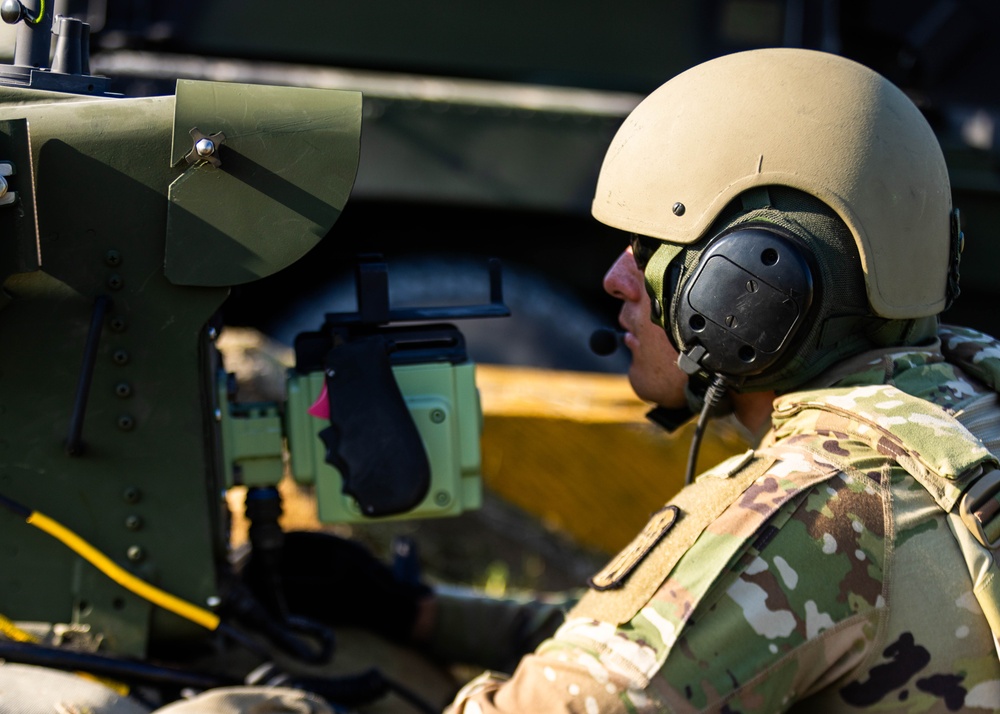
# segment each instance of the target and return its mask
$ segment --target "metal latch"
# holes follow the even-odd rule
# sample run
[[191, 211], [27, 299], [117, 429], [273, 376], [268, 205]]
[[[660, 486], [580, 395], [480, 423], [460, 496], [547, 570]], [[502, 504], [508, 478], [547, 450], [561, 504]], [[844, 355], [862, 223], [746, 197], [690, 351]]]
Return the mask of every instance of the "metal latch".
[[993, 469], [980, 476], [965, 493], [959, 504], [959, 514], [963, 521], [977, 540], [988, 549], [995, 550], [1000, 546], [1000, 470]]

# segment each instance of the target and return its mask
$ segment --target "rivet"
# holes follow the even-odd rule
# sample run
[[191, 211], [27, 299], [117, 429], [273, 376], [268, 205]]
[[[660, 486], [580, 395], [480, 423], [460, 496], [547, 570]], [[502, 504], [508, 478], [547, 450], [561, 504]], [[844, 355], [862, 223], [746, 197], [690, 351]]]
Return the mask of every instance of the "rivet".
[[137, 503], [141, 500], [142, 496], [141, 490], [136, 487], [127, 487], [122, 494], [124, 501], [131, 504]]
[[126, 554], [128, 559], [133, 562], [138, 562], [144, 559], [145, 554], [142, 548], [136, 544], [128, 547]]
[[433, 423], [439, 424], [445, 421], [446, 417], [446, 413], [441, 409], [433, 409], [430, 413], [430, 418]]
[[685, 212], [685, 208], [684, 204], [680, 202], [676, 202], [672, 207], [672, 212], [677, 216], [682, 216]]
[[662, 316], [662, 305], [658, 299], [653, 299], [651, 302], [651, 312], [654, 320], [659, 320]]
[[331, 378], [335, 377], [336, 373], [334, 369], [330, 368], [332, 369], [327, 369], [325, 372], [326, 377]]
[[215, 341], [218, 337], [218, 330], [214, 326], [210, 326], [207, 333], [210, 340]]
[[446, 492], [441, 491], [435, 494], [435, 503], [439, 506], [445, 506], [449, 504], [451, 500], [450, 495]]

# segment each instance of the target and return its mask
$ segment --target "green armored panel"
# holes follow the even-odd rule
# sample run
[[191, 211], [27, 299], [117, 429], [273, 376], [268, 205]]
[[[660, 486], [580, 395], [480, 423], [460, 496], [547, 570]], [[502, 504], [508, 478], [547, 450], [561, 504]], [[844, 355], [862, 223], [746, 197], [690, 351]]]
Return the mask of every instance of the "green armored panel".
[[[34, 187], [18, 184], [20, 210], [36, 217], [38, 241], [33, 262], [27, 221], [15, 230], [15, 244], [5, 236], [0, 256], [5, 303], [0, 318], [0, 494], [58, 520], [134, 575], [202, 608], [216, 604], [227, 542], [216, 387], [217, 361], [209, 320], [229, 293], [224, 282], [204, 280], [215, 262], [233, 260], [233, 253], [212, 248], [212, 240], [238, 228], [229, 224], [191, 235], [205, 238], [206, 251], [176, 250], [174, 267], [196, 285], [182, 285], [165, 273], [164, 260], [170, 245], [168, 223], [187, 208], [167, 200], [174, 184], [186, 176], [194, 185], [211, 172], [210, 200], [221, 205], [236, 203], [277, 243], [283, 242], [289, 213], [301, 213], [300, 193], [312, 195], [309, 231], [324, 235], [338, 214], [357, 163], [342, 164], [341, 144], [357, 145], [361, 105], [352, 94], [356, 115], [329, 132], [327, 123], [303, 125], [302, 133], [315, 139], [311, 167], [323, 161], [345, 195], [329, 191], [329, 176], [297, 176], [292, 189], [269, 176], [288, 176], [285, 163], [296, 159], [268, 136], [286, 125], [269, 117], [285, 115], [293, 97], [276, 107], [257, 103], [271, 98], [249, 96], [233, 126], [249, 113], [259, 118], [258, 152], [245, 151], [248, 163], [173, 162], [175, 106], [173, 97], [47, 102], [45, 92], [29, 92], [30, 103], [0, 105], [0, 149], [17, 150], [24, 125], [30, 127]], [[0, 515], [0, 612], [12, 619], [77, 624], [106, 650], [142, 656], [150, 645], [201, 637], [202, 628], [150, 605], [109, 580], [60, 543], [5, 510]], [[289, 228], [295, 248], [261, 256], [243, 277], [276, 271], [304, 249], [299, 226]], [[242, 190], [262, 172], [270, 172], [251, 200]], [[341, 93], [323, 92], [342, 116]], [[200, 226], [194, 209], [184, 217], [193, 232]]]
[[166, 275], [174, 284], [215, 286], [243, 284], [271, 274], [297, 260], [316, 244], [336, 220], [351, 190], [358, 165], [361, 99], [360, 93], [180, 80], [177, 85], [171, 164], [184, 166], [193, 148], [192, 130], [217, 144], [218, 169], [208, 161], [192, 166], [170, 186], [167, 228]]
[[[190, 290], [169, 284], [162, 269], [166, 211], [165, 190], [178, 171], [168, 164], [173, 98], [46, 104], [1, 108], [2, 115], [21, 114], [31, 127], [41, 270], [14, 273], [3, 285], [11, 301], [0, 315], [0, 330], [5, 348], [0, 356], [0, 432], [7, 443], [0, 458], [0, 492], [65, 524], [114, 561], [154, 584], [201, 605], [217, 594], [215, 559], [224, 539], [217, 494], [211, 495], [206, 480], [215, 458], [209, 437], [211, 425], [201, 397], [208, 344], [205, 323], [228, 294], [224, 288]], [[0, 539], [15, 546], [0, 553], [0, 611], [17, 619], [76, 623], [103, 637], [105, 648], [134, 654], [143, 654], [151, 631], [159, 637], [185, 637], [195, 628], [152, 608], [105, 579], [64, 546], [5, 515], [0, 524]], [[99, 333], [77, 455], [67, 450], [88, 337], [100, 296], [106, 301], [106, 313], [97, 320]]]
[[[39, 252], [34, 211], [33, 183], [28, 125], [24, 118], [0, 122], [0, 236], [4, 237], [0, 244], [0, 282], [10, 274], [35, 270], [39, 267]], [[0, 296], [0, 306], [4, 302]]]

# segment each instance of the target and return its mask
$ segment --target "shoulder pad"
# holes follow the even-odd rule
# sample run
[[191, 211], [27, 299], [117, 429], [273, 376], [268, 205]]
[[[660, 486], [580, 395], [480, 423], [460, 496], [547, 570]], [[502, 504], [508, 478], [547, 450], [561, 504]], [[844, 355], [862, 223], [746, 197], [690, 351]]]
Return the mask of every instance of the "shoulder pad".
[[796, 433], [841, 434], [866, 444], [876, 452], [895, 461], [927, 488], [944, 510], [950, 511], [970, 481], [981, 473], [984, 466], [997, 464], [996, 458], [956, 418], [940, 407], [888, 385], [871, 385], [792, 393], [776, 400], [772, 417], [776, 438], [780, 439]]

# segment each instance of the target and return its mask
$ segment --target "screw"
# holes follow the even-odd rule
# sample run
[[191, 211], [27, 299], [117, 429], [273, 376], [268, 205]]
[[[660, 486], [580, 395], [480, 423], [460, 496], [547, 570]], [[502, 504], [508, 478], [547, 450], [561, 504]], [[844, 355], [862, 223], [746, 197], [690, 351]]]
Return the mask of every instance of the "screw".
[[678, 217], [684, 214], [686, 209], [683, 203], [677, 201], [672, 207], [672, 212]]
[[653, 299], [651, 302], [651, 311], [652, 315], [655, 320], [659, 320], [662, 316], [662, 305], [658, 299]]
[[133, 562], [138, 562], [144, 559], [145, 554], [142, 548], [137, 545], [133, 545], [128, 548], [126, 554], [128, 559]]
[[757, 281], [751, 279], [747, 281], [746, 286], [746, 290], [749, 292], [757, 292], [759, 288]]
[[130, 384], [126, 382], [119, 382], [115, 387], [115, 393], [118, 397], [125, 398], [131, 395], [132, 391]]
[[119, 365], [124, 365], [128, 363], [130, 358], [129, 354], [125, 349], [120, 349], [113, 352], [112, 358], [115, 363]]
[[118, 428], [123, 431], [128, 431], [134, 428], [135, 424], [133, 417], [127, 414], [124, 414], [118, 417], [117, 424]]
[[124, 286], [124, 282], [120, 275], [116, 274], [113, 274], [108, 277], [107, 281], [107, 285], [110, 289], [115, 290], [119, 290]]
[[116, 316], [110, 319], [109, 324], [112, 330], [116, 332], [122, 332], [126, 330], [127, 324], [126, 320], [120, 316]]
[[726, 325], [731, 328], [734, 328], [738, 326], [738, 321], [734, 315], [727, 315], [725, 319]]
[[439, 424], [445, 421], [446, 417], [446, 413], [441, 409], [433, 409], [430, 413], [430, 418], [433, 423]]
[[443, 507], [448, 505], [450, 503], [451, 499], [450, 495], [446, 492], [442, 491], [435, 494], [435, 503], [439, 506]]
[[105, 257], [106, 264], [113, 267], [118, 266], [121, 262], [121, 254], [116, 250], [107, 250]]
[[210, 608], [214, 609], [219, 607], [222, 603], [222, 599], [218, 596], [209, 596], [206, 600], [206, 605]]
[[128, 515], [125, 520], [125, 525], [127, 529], [133, 531], [137, 531], [141, 529], [143, 525], [143, 521], [141, 517], [137, 515]]
[[138, 503], [141, 499], [142, 495], [140, 489], [136, 487], [127, 487], [122, 494], [125, 502], [131, 504]]

